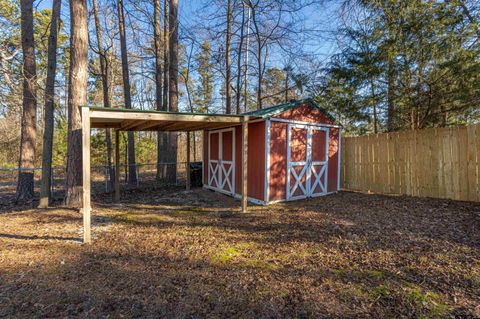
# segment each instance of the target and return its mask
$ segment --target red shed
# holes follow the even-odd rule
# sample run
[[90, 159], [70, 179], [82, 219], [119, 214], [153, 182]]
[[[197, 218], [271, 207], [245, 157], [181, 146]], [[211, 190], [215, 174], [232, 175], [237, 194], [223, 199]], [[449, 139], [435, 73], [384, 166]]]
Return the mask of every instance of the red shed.
[[[327, 112], [320, 107], [311, 99], [304, 99], [246, 113], [251, 119], [248, 123], [248, 200], [254, 203], [262, 204], [308, 198], [333, 193], [339, 191], [340, 167], [340, 152], [341, 128]], [[240, 198], [241, 180], [242, 142], [241, 125], [215, 130], [207, 130], [204, 137], [203, 176], [203, 187]]]

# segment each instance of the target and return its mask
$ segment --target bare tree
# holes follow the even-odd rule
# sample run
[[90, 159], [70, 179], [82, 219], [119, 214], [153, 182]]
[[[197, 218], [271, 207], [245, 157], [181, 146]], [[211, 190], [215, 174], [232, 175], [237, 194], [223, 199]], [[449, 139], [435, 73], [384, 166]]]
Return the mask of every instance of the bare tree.
[[67, 184], [66, 197], [65, 201], [68, 206], [75, 207], [80, 207], [82, 198], [82, 130], [81, 107], [86, 105], [87, 98], [88, 58], [88, 17], [86, 0], [70, 0], [70, 7], [71, 31], [69, 86], [68, 107], [68, 144], [67, 167]]
[[33, 17], [33, 0], [21, 0], [21, 32], [23, 56], [23, 109], [21, 125], [20, 157], [19, 166], [18, 181], [16, 193], [16, 202], [33, 199], [34, 194], [34, 172], [36, 137], [36, 111], [37, 107], [36, 96], [36, 69], [34, 40]]
[[[120, 35], [121, 54], [122, 64], [122, 70], [124, 94], [125, 106], [127, 109], [131, 109], [131, 90], [129, 74], [128, 57], [126, 39], [125, 22], [124, 15], [123, 0], [117, 0], [118, 16]], [[128, 130], [128, 183], [132, 185], [136, 185], [137, 183], [136, 165], [135, 154], [135, 147], [134, 132]]]
[[227, 14], [226, 37], [226, 60], [225, 58], [226, 66], [226, 71], [225, 76], [226, 80], [225, 84], [226, 104], [226, 114], [231, 114], [231, 88], [230, 90], [231, 83], [231, 79], [230, 56], [231, 28], [232, 20], [232, 15], [231, 0], [227, 0]]
[[[110, 87], [111, 86], [110, 69], [109, 61], [106, 56], [106, 52], [103, 46], [102, 36], [102, 32], [100, 24], [100, 19], [97, 0], [93, 0], [94, 17], [99, 58], [100, 62], [101, 73], [102, 83], [103, 101], [104, 107], [111, 107], [112, 97]], [[107, 166], [109, 174], [109, 190], [113, 190], [114, 176], [115, 172], [114, 172], [112, 164], [112, 147], [111, 134], [110, 129], [105, 129], [106, 137], [107, 159]]]
[[47, 73], [45, 93], [44, 126], [43, 146], [42, 157], [42, 170], [41, 191], [39, 207], [42, 208], [48, 207], [51, 199], [51, 186], [52, 164], [52, 155], [54, 124], [54, 107], [55, 85], [55, 81], [57, 58], [57, 43], [61, 6], [61, 0], [54, 0], [53, 4], [48, 43]]
[[[178, 0], [170, 0], [169, 5], [169, 32], [170, 36], [169, 41], [169, 111], [174, 112], [178, 112]], [[176, 165], [172, 165], [177, 162], [177, 134], [172, 131], [169, 135], [169, 152], [170, 164], [167, 171], [167, 178], [171, 181], [176, 179]]]
[[[156, 97], [155, 101], [156, 105], [156, 109], [160, 111], [163, 110], [163, 102], [164, 104], [162, 93], [162, 79], [163, 75], [162, 68], [162, 61], [161, 38], [160, 9], [160, 0], [154, 0], [154, 26], [155, 68], [155, 81]], [[164, 139], [164, 135], [161, 131], [157, 131], [157, 179], [161, 178], [162, 174], [162, 158], [164, 152], [163, 147]]]

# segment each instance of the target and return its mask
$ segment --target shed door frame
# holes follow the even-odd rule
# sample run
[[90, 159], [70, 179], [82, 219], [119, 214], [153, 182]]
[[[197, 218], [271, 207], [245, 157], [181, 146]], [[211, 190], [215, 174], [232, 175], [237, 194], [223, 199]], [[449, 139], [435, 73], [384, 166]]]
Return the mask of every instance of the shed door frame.
[[[235, 174], [236, 166], [235, 157], [236, 153], [235, 144], [235, 127], [225, 129], [208, 131], [208, 175], [207, 179], [209, 187], [219, 192], [230, 195], [235, 195]], [[232, 131], [232, 161], [223, 160], [223, 133]], [[218, 150], [218, 160], [211, 160], [211, 134], [216, 134], [219, 133]], [[215, 178], [215, 186], [211, 184]], [[225, 164], [229, 165], [228, 169]], [[228, 179], [224, 179], [226, 175]], [[226, 186], [228, 190], [224, 190]], [[214, 164], [216, 164], [214, 169]]]
[[[329, 135], [329, 128], [321, 125], [311, 124], [301, 124], [289, 123], [287, 127], [287, 172], [286, 195], [286, 201], [293, 200], [302, 199], [310, 197], [322, 196], [328, 193], [327, 187], [328, 183], [328, 157]], [[306, 157], [305, 161], [291, 161], [291, 132], [293, 128], [304, 129], [306, 130]], [[312, 130], [325, 131], [325, 161], [312, 161]], [[291, 188], [291, 178], [292, 172], [295, 172], [293, 188]], [[299, 174], [293, 168], [293, 167], [303, 166]], [[302, 191], [302, 195], [293, 195], [297, 189], [298, 188]], [[315, 170], [315, 166], [321, 166], [320, 170], [317, 175]], [[321, 191], [319, 192], [313, 192], [318, 184]], [[301, 180], [305, 175], [305, 184], [303, 184]], [[314, 179], [312, 183], [312, 175]]]

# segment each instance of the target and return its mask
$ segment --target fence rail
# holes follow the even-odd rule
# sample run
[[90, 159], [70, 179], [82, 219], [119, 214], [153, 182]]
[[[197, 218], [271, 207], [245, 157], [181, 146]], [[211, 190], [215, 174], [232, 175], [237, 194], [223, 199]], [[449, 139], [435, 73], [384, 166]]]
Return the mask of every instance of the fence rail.
[[346, 137], [342, 138], [341, 163], [341, 187], [347, 189], [392, 194], [404, 194], [408, 195], [474, 201], [480, 201], [480, 124], [467, 126], [446, 128], [438, 128], [380, 134], [358, 137]]

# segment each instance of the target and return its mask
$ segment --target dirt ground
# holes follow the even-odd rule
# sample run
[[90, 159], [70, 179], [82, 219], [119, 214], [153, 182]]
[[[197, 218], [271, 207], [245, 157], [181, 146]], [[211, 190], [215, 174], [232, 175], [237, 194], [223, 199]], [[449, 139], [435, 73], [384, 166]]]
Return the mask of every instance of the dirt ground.
[[144, 190], [125, 193], [120, 204], [112, 204], [108, 195], [94, 199], [93, 245], [83, 245], [79, 242], [82, 221], [79, 212], [60, 207], [44, 210], [5, 206], [0, 213], [0, 317], [20, 318], [25, 317], [196, 318], [436, 318], [471, 316], [480, 317], [480, 205], [472, 203], [344, 192], [310, 200], [263, 207], [255, 205], [247, 215], [238, 212], [239, 202], [223, 195], [199, 189], [190, 192], [172, 188], [166, 190]]

